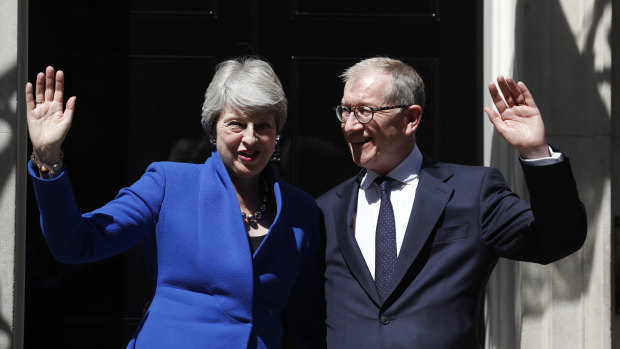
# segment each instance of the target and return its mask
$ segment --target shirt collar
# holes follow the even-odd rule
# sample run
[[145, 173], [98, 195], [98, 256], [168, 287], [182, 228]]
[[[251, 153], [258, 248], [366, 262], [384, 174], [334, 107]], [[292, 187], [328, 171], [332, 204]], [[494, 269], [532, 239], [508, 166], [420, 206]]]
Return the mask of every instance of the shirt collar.
[[[413, 183], [418, 178], [422, 165], [423, 157], [417, 145], [415, 145], [413, 149], [403, 161], [387, 174], [387, 176], [407, 185]], [[360, 187], [363, 190], [368, 189], [375, 179], [382, 176], [377, 173], [368, 169], [361, 182]]]

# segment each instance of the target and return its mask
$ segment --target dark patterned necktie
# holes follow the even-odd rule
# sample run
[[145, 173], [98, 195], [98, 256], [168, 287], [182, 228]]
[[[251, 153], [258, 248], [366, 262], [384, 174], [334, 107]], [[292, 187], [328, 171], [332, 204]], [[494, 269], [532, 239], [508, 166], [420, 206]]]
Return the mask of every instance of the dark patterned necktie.
[[375, 245], [375, 285], [383, 302], [388, 297], [388, 289], [392, 273], [395, 268], [397, 257], [397, 253], [395, 221], [393, 209], [390, 199], [390, 182], [392, 179], [388, 177], [380, 177], [375, 180], [381, 189], [381, 201], [376, 230]]

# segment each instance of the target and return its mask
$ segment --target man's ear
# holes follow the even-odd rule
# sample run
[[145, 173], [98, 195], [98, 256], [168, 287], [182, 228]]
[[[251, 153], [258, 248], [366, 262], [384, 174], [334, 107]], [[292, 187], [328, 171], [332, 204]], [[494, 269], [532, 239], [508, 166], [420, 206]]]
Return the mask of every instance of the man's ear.
[[405, 131], [406, 135], [413, 135], [419, 126], [422, 116], [422, 108], [418, 105], [414, 104], [402, 110], [406, 113], [406, 121], [407, 123]]

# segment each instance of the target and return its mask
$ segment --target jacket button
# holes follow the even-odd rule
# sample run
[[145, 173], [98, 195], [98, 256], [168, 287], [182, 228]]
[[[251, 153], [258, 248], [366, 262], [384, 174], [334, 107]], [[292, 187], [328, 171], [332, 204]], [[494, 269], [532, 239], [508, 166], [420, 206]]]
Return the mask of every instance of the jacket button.
[[384, 325], [386, 325], [390, 323], [390, 318], [384, 315], [381, 315], [380, 318], [380, 322]]

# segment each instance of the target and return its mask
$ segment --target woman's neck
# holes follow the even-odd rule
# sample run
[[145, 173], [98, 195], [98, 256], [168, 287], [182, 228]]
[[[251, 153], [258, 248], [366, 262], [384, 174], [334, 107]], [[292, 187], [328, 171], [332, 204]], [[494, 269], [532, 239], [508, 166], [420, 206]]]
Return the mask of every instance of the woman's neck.
[[[244, 222], [248, 236], [261, 236], [266, 234], [273, 221], [274, 209], [273, 197], [268, 189], [266, 189], [266, 183], [259, 175], [250, 180], [238, 181], [233, 181], [237, 197], [241, 211], [240, 216], [242, 212], [248, 217], [260, 211], [260, 218], [253, 220], [246, 219]], [[264, 210], [260, 208], [264, 205]]]
[[260, 176], [253, 177], [255, 178], [241, 181], [239, 180], [233, 182], [239, 204], [242, 212], [249, 213], [253, 213], [257, 211], [263, 203], [263, 199], [265, 195], [265, 185]]
[[264, 188], [263, 181], [260, 175], [254, 177], [250, 179], [238, 179], [236, 180], [231, 178], [234, 187], [238, 197], [240, 196], [247, 199], [260, 196]]

